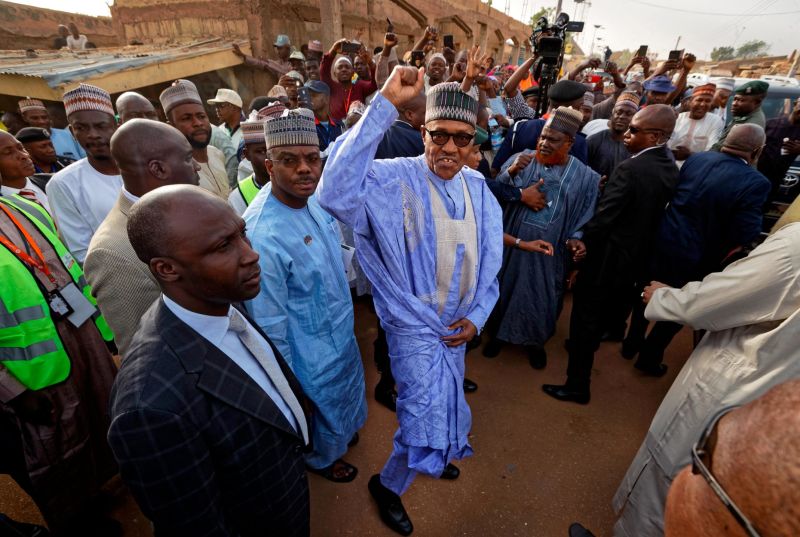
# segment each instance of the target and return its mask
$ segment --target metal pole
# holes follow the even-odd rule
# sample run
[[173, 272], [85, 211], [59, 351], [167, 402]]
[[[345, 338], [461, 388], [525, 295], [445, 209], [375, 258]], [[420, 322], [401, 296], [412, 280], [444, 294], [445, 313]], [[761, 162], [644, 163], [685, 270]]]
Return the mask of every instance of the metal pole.
[[556, 17], [561, 13], [562, 9], [562, 0], [558, 0], [557, 3], [555, 15]]
[[678, 36], [674, 50], [678, 50], [679, 46], [682, 36]]
[[797, 72], [800, 67], [800, 51], [796, 50], [794, 52], [795, 59], [787, 75], [789, 77], [795, 77]]

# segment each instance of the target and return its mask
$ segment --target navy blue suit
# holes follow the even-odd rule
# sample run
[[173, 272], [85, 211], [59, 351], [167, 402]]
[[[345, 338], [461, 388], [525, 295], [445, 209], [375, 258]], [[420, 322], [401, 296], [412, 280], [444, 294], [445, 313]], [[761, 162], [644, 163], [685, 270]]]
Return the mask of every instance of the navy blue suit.
[[[526, 149], [536, 149], [538, 139], [546, 122], [544, 119], [535, 119], [516, 124], [513, 128], [509, 129], [504, 140], [493, 161], [492, 168], [499, 171], [504, 163], [512, 156]], [[588, 147], [585, 136], [579, 133], [576, 137], [572, 147], [569, 153], [583, 163], [588, 165]]]
[[329, 145], [341, 135], [345, 126], [342, 121], [329, 118], [327, 125], [323, 125], [319, 120], [316, 120], [316, 128], [319, 140], [320, 147], [320, 151], [325, 151]]
[[420, 130], [405, 122], [400, 120], [395, 120], [391, 127], [385, 132], [383, 138], [378, 146], [374, 159], [383, 159], [407, 157], [415, 157], [424, 154], [424, 145]]

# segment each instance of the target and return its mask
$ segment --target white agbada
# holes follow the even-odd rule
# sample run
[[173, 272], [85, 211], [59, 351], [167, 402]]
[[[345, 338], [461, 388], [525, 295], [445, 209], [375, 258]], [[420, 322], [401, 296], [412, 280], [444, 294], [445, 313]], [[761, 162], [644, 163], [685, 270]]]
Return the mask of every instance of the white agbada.
[[614, 497], [613, 506], [619, 518], [613, 530], [616, 537], [658, 536], [663, 534], [663, 516], [667, 493], [673, 477], [691, 461], [690, 449], [713, 414], [725, 406], [746, 404], [780, 383], [800, 377], [800, 256], [800, 223], [792, 223], [776, 232], [746, 258], [734, 263], [721, 273], [713, 273], [700, 282], [691, 282], [681, 289], [664, 288], [656, 291], [645, 312], [650, 321], [673, 321], [709, 331], [683, 367], [659, 408], [643, 443]]
[[46, 185], [46, 194], [60, 234], [70, 252], [82, 264], [85, 258], [91, 238], [115, 204], [123, 185], [121, 175], [105, 175], [94, 169], [87, 159], [82, 159], [57, 172]]
[[[675, 127], [668, 143], [669, 149], [674, 149], [679, 146], [687, 147], [691, 153], [695, 153], [710, 150], [713, 145], [718, 141], [724, 129], [724, 121], [718, 116], [708, 112], [701, 120], [690, 119], [689, 112], [683, 112], [678, 116]], [[679, 161], [679, 167], [683, 161]]]

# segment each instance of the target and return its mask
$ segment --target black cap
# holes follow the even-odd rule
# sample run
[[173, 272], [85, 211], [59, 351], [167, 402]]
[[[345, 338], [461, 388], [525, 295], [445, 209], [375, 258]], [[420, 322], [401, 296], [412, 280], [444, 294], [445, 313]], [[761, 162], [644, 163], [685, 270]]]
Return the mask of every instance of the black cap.
[[48, 140], [52, 137], [47, 129], [35, 127], [26, 127], [17, 132], [15, 137], [20, 143], [34, 142]]
[[583, 98], [586, 88], [583, 84], [572, 80], [561, 80], [552, 86], [548, 92], [548, 98], [559, 103], [569, 103]]
[[528, 98], [526, 97], [533, 96], [540, 97], [540, 87], [538, 86], [534, 86], [522, 91], [522, 94], [523, 98]]

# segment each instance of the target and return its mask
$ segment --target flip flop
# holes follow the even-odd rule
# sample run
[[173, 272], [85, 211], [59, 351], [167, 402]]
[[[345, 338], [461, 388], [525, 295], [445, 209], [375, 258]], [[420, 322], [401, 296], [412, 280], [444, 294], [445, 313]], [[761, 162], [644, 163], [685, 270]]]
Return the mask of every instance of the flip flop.
[[[354, 480], [358, 473], [358, 469], [354, 466], [340, 459], [338, 459], [331, 465], [325, 468], [317, 469], [307, 466], [307, 470], [324, 478], [335, 483], [348, 483]], [[344, 468], [347, 473], [343, 476], [337, 476], [335, 472], [337, 465]]]

